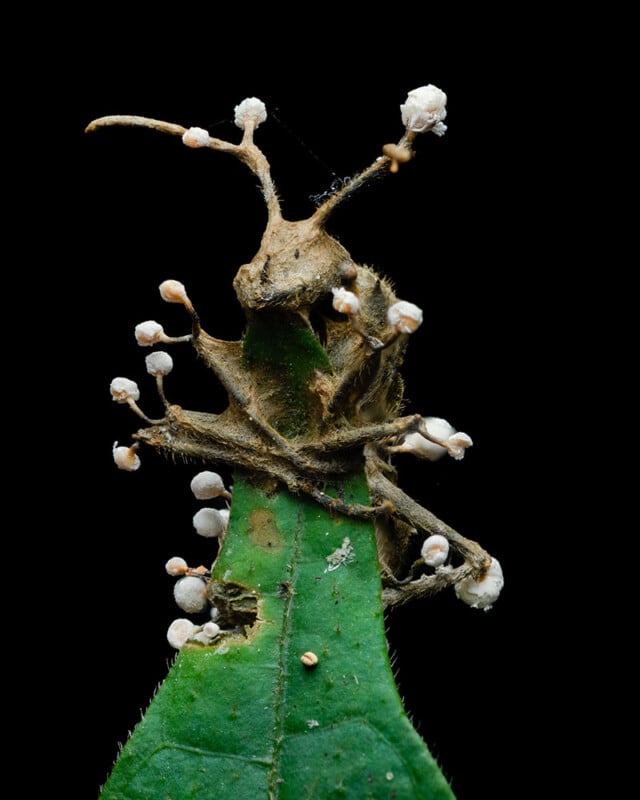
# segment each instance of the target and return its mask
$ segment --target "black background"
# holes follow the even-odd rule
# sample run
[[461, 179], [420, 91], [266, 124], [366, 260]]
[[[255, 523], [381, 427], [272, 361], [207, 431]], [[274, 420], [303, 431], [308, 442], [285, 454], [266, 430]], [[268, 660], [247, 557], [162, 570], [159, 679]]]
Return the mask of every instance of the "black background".
[[[66, 709], [80, 734], [74, 749], [78, 797], [95, 798], [118, 751], [163, 677], [173, 656], [164, 635], [176, 611], [164, 562], [176, 553], [193, 563], [207, 563], [211, 548], [190, 527], [197, 506], [188, 487], [194, 469], [142, 452], [143, 467], [133, 475], [117, 471], [110, 456], [114, 440], [127, 444], [138, 420], [109, 397], [109, 382], [118, 374], [137, 380], [142, 390], [141, 405], [152, 417], [160, 408], [132, 329], [143, 319], [158, 319], [172, 335], [189, 331], [183, 309], [163, 303], [156, 287], [166, 277], [183, 281], [210, 335], [237, 340], [243, 332], [243, 318], [230, 283], [238, 267], [255, 254], [265, 218], [260, 193], [250, 172], [229, 155], [185, 148], [177, 138], [146, 131], [114, 128], [85, 135], [83, 129], [95, 116], [132, 113], [205, 128], [214, 136], [238, 141], [232, 110], [245, 96], [257, 96], [266, 103], [269, 116], [255, 137], [271, 162], [286, 218], [305, 217], [314, 209], [312, 197], [329, 189], [334, 180], [355, 174], [379, 155], [381, 146], [402, 135], [399, 107], [409, 90], [433, 82], [449, 95], [446, 136], [419, 139], [416, 158], [396, 175], [372, 183], [336, 212], [329, 228], [359, 262], [370, 264], [393, 281], [398, 295], [424, 308], [425, 322], [411, 341], [405, 364], [407, 410], [445, 417], [475, 440], [464, 461], [417, 462], [398, 458], [402, 487], [456, 529], [478, 541], [502, 562], [506, 582], [501, 598], [488, 614], [466, 607], [449, 592], [389, 617], [389, 638], [400, 690], [410, 715], [461, 799], [537, 796], [534, 786], [545, 781], [531, 752], [532, 728], [550, 722], [544, 686], [564, 683], [563, 669], [550, 645], [547, 598], [553, 591], [553, 573], [541, 577], [534, 539], [553, 517], [547, 474], [531, 465], [544, 434], [535, 426], [541, 404], [538, 287], [548, 279], [540, 259], [550, 222], [531, 201], [531, 186], [544, 180], [544, 160], [533, 156], [536, 137], [522, 90], [536, 77], [517, 37], [505, 41], [485, 19], [482, 37], [462, 42], [392, 15], [366, 31], [343, 32], [336, 22], [294, 23], [288, 31], [218, 26], [211, 45], [195, 19], [186, 41], [179, 33], [158, 39], [120, 26], [111, 38], [74, 44], [64, 92], [73, 105], [63, 127], [72, 157], [54, 164], [71, 202], [55, 235], [69, 255], [64, 281], [56, 269], [47, 270], [42, 300], [55, 311], [56, 336], [64, 340], [66, 386], [58, 396], [65, 439], [52, 455], [57, 512], [64, 517], [64, 569], [54, 582], [73, 631], [73, 645], [57, 645], [62, 660], [73, 649]], [[171, 349], [176, 367], [165, 383], [170, 400], [188, 408], [221, 409], [225, 395], [184, 344]], [[545, 744], [546, 771], [563, 762], [557, 746], [567, 725], [560, 702]], [[40, 344], [41, 370], [57, 372], [45, 344]]]

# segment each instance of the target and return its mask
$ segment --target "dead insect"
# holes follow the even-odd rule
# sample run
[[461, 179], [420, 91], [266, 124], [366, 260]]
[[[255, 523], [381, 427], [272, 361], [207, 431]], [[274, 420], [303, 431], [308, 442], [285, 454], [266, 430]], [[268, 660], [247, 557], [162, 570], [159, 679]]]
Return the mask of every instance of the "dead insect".
[[[402, 444], [409, 435], [435, 444], [458, 460], [472, 441], [462, 433], [450, 439], [435, 437], [420, 414], [400, 416], [404, 385], [399, 371], [409, 338], [423, 322], [421, 308], [396, 296], [390, 283], [369, 267], [355, 264], [346, 249], [326, 231], [326, 224], [336, 207], [378, 173], [393, 172], [412, 158], [414, 138], [427, 130], [443, 135], [446, 95], [431, 85], [412, 91], [401, 109], [405, 132], [396, 145], [386, 145], [381, 156], [357, 176], [341, 184], [320, 203], [310, 218], [294, 221], [284, 219], [268, 160], [254, 142], [254, 131], [267, 118], [264, 102], [249, 97], [236, 107], [235, 124], [244, 131], [239, 145], [209, 136], [208, 131], [142, 117], [116, 116], [97, 119], [88, 126], [88, 131], [113, 125], [143, 126], [181, 137], [185, 145], [231, 153], [249, 168], [259, 180], [267, 209], [267, 222], [256, 257], [239, 268], [232, 285], [249, 321], [243, 341], [225, 342], [206, 333], [182, 283], [165, 280], [160, 293], [167, 302], [182, 303], [191, 318], [191, 334], [169, 338], [155, 321], [144, 323], [154, 328], [138, 343], [189, 341], [226, 389], [230, 405], [221, 413], [193, 412], [169, 403], [161, 391], [165, 417], [152, 421], [141, 412], [133, 397], [126, 401], [148, 425], [135, 434], [136, 441], [176, 457], [243, 470], [272, 485], [274, 480], [295, 494], [307, 495], [333, 513], [375, 519], [384, 592], [383, 603], [393, 607], [469, 578], [482, 580], [492, 559], [481, 547], [446, 525], [398, 488], [391, 458], [397, 452], [410, 452]], [[433, 534], [444, 535], [463, 562], [453, 569], [411, 579], [411, 567], [420, 539]], [[273, 335], [285, 324], [314, 339], [312, 359], [296, 377], [304, 408], [293, 407], [290, 388], [283, 375], [289, 367], [286, 337]], [[372, 505], [353, 505], [334, 496], [347, 477], [364, 468]], [[121, 468], [138, 469], [140, 459], [136, 449], [117, 448]], [[269, 341], [269, 355], [265, 355], [263, 341]]]

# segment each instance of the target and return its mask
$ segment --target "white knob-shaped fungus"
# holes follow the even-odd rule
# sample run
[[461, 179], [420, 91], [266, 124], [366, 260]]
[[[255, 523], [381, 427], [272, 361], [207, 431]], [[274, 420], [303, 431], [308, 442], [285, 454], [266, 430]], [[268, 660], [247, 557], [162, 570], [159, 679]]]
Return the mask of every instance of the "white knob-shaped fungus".
[[[141, 346], [146, 346], [150, 347], [160, 342], [167, 343], [176, 343], [190, 341], [192, 340], [192, 334], [189, 334], [177, 337], [169, 336], [165, 333], [162, 325], [154, 320], [147, 320], [136, 325], [135, 330], [135, 336], [137, 343]], [[194, 311], [188, 302], [186, 304], [190, 312]]]
[[140, 396], [139, 388], [135, 382], [127, 378], [121, 377], [116, 377], [111, 382], [110, 387], [110, 391], [113, 400], [119, 403], [127, 403], [130, 401], [137, 401]]
[[443, 535], [435, 534], [426, 538], [421, 549], [421, 555], [427, 565], [436, 567], [445, 563], [449, 553], [449, 542]]
[[348, 315], [356, 314], [360, 309], [360, 299], [352, 292], [343, 287], [332, 288], [333, 298], [333, 308], [340, 313]]
[[191, 637], [196, 628], [193, 622], [184, 618], [180, 618], [173, 621], [170, 625], [167, 632], [167, 640], [172, 647], [178, 650], [182, 648]]
[[184, 284], [176, 280], [166, 280], [161, 283], [159, 289], [161, 296], [164, 301], [169, 303], [190, 304]]
[[223, 514], [222, 511], [214, 508], [201, 508], [193, 517], [193, 526], [198, 534], [206, 538], [214, 538], [222, 536], [226, 530], [228, 519], [228, 514]]
[[222, 479], [220, 475], [214, 472], [205, 470], [195, 475], [190, 484], [191, 489], [196, 498], [204, 500], [226, 495], [228, 494], [226, 490]]
[[208, 131], [199, 127], [191, 127], [186, 130], [182, 137], [182, 142], [187, 146], [193, 148], [199, 148], [208, 146], [210, 138]]
[[400, 106], [402, 120], [407, 130], [418, 133], [430, 130], [439, 135], [443, 135], [447, 127], [442, 121], [446, 118], [447, 113], [446, 109], [447, 95], [432, 83], [413, 90], [409, 92], [405, 103]]
[[496, 558], [492, 558], [490, 566], [482, 580], [476, 580], [471, 577], [467, 577], [455, 585], [455, 592], [458, 598], [471, 607], [485, 610], [489, 610], [498, 597], [504, 584], [502, 567]]
[[188, 613], [195, 613], [203, 611], [207, 607], [206, 589], [206, 585], [204, 581], [197, 577], [191, 576], [186, 576], [179, 579], [174, 586], [174, 598], [177, 604], [180, 608]]
[[212, 621], [211, 621], [204, 624], [202, 629], [205, 634], [210, 637], [216, 636], [221, 630], [219, 625]]
[[147, 320], [136, 325], [135, 330], [135, 337], [138, 344], [142, 346], [151, 346], [163, 340], [163, 335], [164, 333], [163, 326], [154, 320]]
[[112, 449], [113, 458], [115, 463], [118, 468], [127, 471], [136, 471], [141, 466], [141, 461], [136, 452], [137, 448], [136, 444], [130, 447], [120, 446], [115, 442]]
[[[400, 452], [409, 453], [421, 458], [435, 462], [447, 452], [446, 448], [427, 439], [419, 433], [414, 432], [406, 435], [400, 445], [390, 449], [394, 452]], [[446, 419], [435, 417], [424, 417], [426, 428], [429, 434], [438, 439], [445, 441], [456, 431]]]
[[249, 97], [241, 101], [234, 109], [234, 122], [239, 128], [244, 129], [248, 123], [253, 123], [253, 127], [255, 128], [267, 119], [266, 107], [264, 102], [255, 97]]
[[447, 444], [449, 453], [455, 460], [461, 460], [464, 456], [466, 448], [470, 447], [473, 443], [471, 437], [465, 433], [461, 432], [456, 432], [447, 439]]
[[423, 318], [423, 311], [415, 304], [405, 301], [398, 301], [389, 307], [387, 314], [388, 321], [399, 333], [410, 334], [414, 332], [422, 324]]
[[473, 444], [471, 437], [465, 433], [456, 431], [447, 420], [436, 417], [423, 417], [427, 435], [438, 441], [433, 441], [422, 433], [416, 431], [405, 435], [400, 444], [389, 447], [389, 452], [404, 453], [412, 454], [418, 457], [433, 461], [437, 460], [447, 453], [456, 460], [460, 460], [464, 457], [466, 449]]
[[210, 644], [213, 639], [220, 633], [220, 627], [214, 622], [208, 622], [203, 625], [201, 629], [194, 633], [191, 638], [194, 640], [206, 645]]
[[175, 577], [184, 575], [188, 568], [187, 562], [181, 557], [176, 556], [169, 559], [165, 565], [165, 569], [168, 574]]
[[173, 368], [173, 360], [169, 353], [162, 351], [156, 351], [146, 356], [145, 359], [146, 368], [148, 373], [155, 376], [165, 376], [170, 373]]

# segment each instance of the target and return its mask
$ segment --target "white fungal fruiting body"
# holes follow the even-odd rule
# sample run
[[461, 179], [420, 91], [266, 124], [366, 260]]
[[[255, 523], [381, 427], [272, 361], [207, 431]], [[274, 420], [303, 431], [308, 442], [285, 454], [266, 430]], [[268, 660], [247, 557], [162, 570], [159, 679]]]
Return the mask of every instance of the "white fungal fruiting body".
[[167, 632], [167, 640], [172, 647], [178, 650], [182, 648], [191, 637], [197, 626], [189, 620], [184, 618], [180, 618], [173, 621], [170, 625]]
[[154, 320], [147, 320], [136, 325], [135, 330], [135, 337], [138, 344], [142, 346], [152, 346], [161, 341], [164, 333], [163, 326]]
[[137, 401], [140, 396], [139, 388], [135, 382], [127, 378], [121, 377], [115, 377], [110, 384], [110, 390], [113, 400], [119, 403], [126, 403], [130, 401]]
[[198, 534], [206, 538], [216, 538], [222, 536], [226, 530], [228, 519], [228, 514], [223, 514], [222, 511], [214, 508], [202, 508], [193, 516], [193, 526]]
[[[435, 461], [441, 458], [447, 451], [445, 448], [427, 439], [419, 433], [415, 432], [406, 435], [401, 443], [398, 447], [394, 448], [396, 452], [405, 452], [430, 461]], [[428, 433], [436, 438], [446, 441], [455, 431], [452, 425], [445, 419], [436, 417], [423, 417]]]
[[166, 562], [165, 567], [166, 572], [170, 575], [176, 577], [184, 574], [188, 568], [187, 562], [182, 557], [172, 557]]
[[176, 280], [165, 280], [160, 284], [159, 289], [162, 299], [166, 302], [184, 304], [190, 302], [188, 298], [184, 284]]
[[182, 142], [187, 146], [193, 148], [199, 148], [208, 146], [210, 138], [209, 134], [206, 130], [199, 127], [191, 127], [185, 131], [182, 137]]
[[207, 603], [206, 594], [206, 585], [204, 581], [199, 578], [192, 576], [186, 576], [179, 579], [174, 586], [174, 598], [177, 604], [180, 608], [188, 613], [197, 613], [203, 611], [206, 607]]
[[428, 537], [424, 542], [421, 549], [421, 555], [425, 563], [430, 566], [441, 566], [446, 560], [449, 553], [449, 544], [447, 539], [443, 535], [435, 534]]
[[255, 97], [244, 98], [244, 100], [234, 108], [234, 122], [239, 128], [244, 129], [248, 123], [252, 123], [254, 128], [266, 120], [267, 116], [266, 109], [264, 102]]
[[220, 628], [215, 622], [208, 622], [203, 625], [201, 629], [192, 634], [191, 639], [205, 645], [210, 644], [213, 639], [220, 633]]
[[173, 360], [169, 353], [162, 351], [156, 351], [145, 357], [146, 370], [150, 374], [156, 376], [160, 375], [165, 376], [170, 373], [173, 368]]
[[333, 297], [333, 308], [340, 313], [348, 315], [358, 314], [360, 308], [360, 302], [357, 296], [352, 292], [342, 287], [337, 287], [332, 289]]
[[212, 637], [216, 636], [221, 630], [219, 625], [212, 621], [211, 621], [204, 624], [202, 630], [207, 636]]
[[504, 585], [504, 579], [501, 565], [496, 558], [492, 558], [490, 566], [484, 578], [478, 581], [470, 577], [464, 579], [455, 585], [455, 591], [458, 598], [471, 607], [485, 610], [489, 610], [497, 599]]
[[464, 456], [466, 448], [467, 448], [473, 444], [471, 437], [462, 432], [456, 432], [447, 439], [447, 442], [449, 450], [449, 454], [456, 460], [461, 460]]
[[389, 307], [387, 314], [388, 321], [399, 333], [409, 334], [413, 333], [422, 324], [423, 318], [423, 311], [415, 304], [405, 301], [398, 301]]
[[430, 130], [439, 135], [445, 134], [446, 126], [442, 123], [447, 114], [446, 109], [447, 95], [432, 83], [413, 90], [409, 92], [405, 103], [400, 106], [403, 123], [408, 130], [418, 133]]
[[127, 471], [136, 471], [141, 466], [141, 460], [137, 454], [135, 446], [130, 447], [120, 446], [115, 442], [112, 450], [114, 462], [118, 468]]
[[202, 471], [193, 478], [190, 485], [193, 493], [196, 498], [205, 500], [221, 496], [227, 493], [222, 479], [220, 475], [211, 471]]
[[389, 448], [391, 452], [408, 453], [427, 460], [433, 461], [437, 460], [447, 453], [456, 460], [460, 460], [464, 457], [466, 449], [473, 444], [471, 437], [465, 433], [456, 431], [447, 420], [436, 417], [423, 417], [427, 432], [430, 436], [441, 441], [443, 445], [429, 439], [418, 432], [409, 433], [403, 438], [400, 444]]

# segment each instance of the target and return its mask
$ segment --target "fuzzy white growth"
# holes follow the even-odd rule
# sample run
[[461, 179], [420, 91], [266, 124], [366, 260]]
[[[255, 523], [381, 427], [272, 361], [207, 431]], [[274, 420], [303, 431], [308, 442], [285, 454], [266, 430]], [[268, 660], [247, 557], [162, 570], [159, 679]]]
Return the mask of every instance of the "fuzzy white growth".
[[418, 432], [413, 432], [406, 435], [400, 444], [389, 448], [390, 452], [408, 453], [427, 460], [436, 461], [448, 452], [454, 459], [459, 460], [463, 458], [467, 447], [472, 446], [472, 440], [466, 433], [458, 432], [446, 419], [435, 417], [423, 417], [425, 426], [429, 435], [443, 442], [443, 446], [426, 438]]
[[413, 90], [409, 92], [405, 103], [400, 106], [402, 120], [407, 130], [419, 133], [431, 130], [438, 135], [443, 135], [448, 127], [442, 123], [447, 114], [446, 109], [447, 95], [432, 83]]
[[146, 368], [148, 373], [155, 376], [165, 376], [170, 373], [173, 368], [173, 361], [170, 355], [164, 351], [156, 351], [146, 356], [145, 360]]
[[174, 586], [174, 598], [178, 606], [183, 610], [189, 613], [195, 613], [203, 611], [207, 607], [206, 589], [206, 585], [204, 581], [197, 577], [191, 576], [186, 576], [179, 579]]
[[434, 534], [425, 539], [421, 549], [421, 555], [427, 565], [436, 567], [445, 563], [449, 553], [449, 541], [443, 536], [438, 534]]
[[360, 307], [360, 302], [357, 296], [352, 292], [342, 287], [332, 288], [333, 298], [333, 308], [340, 313], [348, 315], [358, 314]]
[[251, 124], [255, 128], [267, 119], [266, 107], [264, 102], [255, 97], [250, 97], [243, 100], [234, 109], [234, 121], [237, 126], [244, 130], [247, 124]]
[[215, 622], [208, 622], [203, 625], [201, 629], [194, 633], [191, 637], [192, 640], [197, 641], [203, 644], [208, 645], [220, 632], [220, 628]]
[[182, 137], [182, 142], [187, 146], [193, 148], [199, 148], [208, 146], [210, 138], [209, 134], [206, 130], [199, 127], [191, 127], [185, 131]]
[[325, 573], [333, 571], [337, 569], [342, 565], [350, 563], [355, 557], [355, 551], [350, 541], [349, 537], [345, 537], [340, 547], [339, 547], [327, 556], [326, 559], [329, 565], [324, 571]]
[[207, 635], [211, 637], [216, 636], [221, 630], [219, 625], [212, 621], [211, 621], [204, 624], [203, 628], [203, 632]]
[[153, 320], [147, 320], [136, 325], [135, 330], [135, 337], [138, 344], [142, 346], [152, 346], [157, 343], [164, 340], [164, 330], [161, 324]]
[[188, 568], [187, 562], [183, 558], [175, 556], [171, 558], [166, 562], [165, 567], [167, 574], [176, 577], [184, 575]]
[[392, 452], [406, 453], [411, 454], [417, 457], [432, 461], [440, 459], [446, 452], [445, 448], [427, 439], [418, 433], [414, 432], [406, 435], [400, 444], [392, 448]]
[[167, 632], [167, 640], [172, 647], [178, 650], [182, 648], [191, 637], [196, 627], [189, 619], [180, 618], [173, 621], [170, 625]]
[[[142, 346], [153, 346], [159, 342], [168, 343], [174, 343], [192, 341], [192, 334], [177, 337], [173, 337], [166, 335], [161, 324], [153, 320], [147, 320], [135, 326], [135, 337], [138, 344]], [[193, 311], [192, 307], [188, 304], [189, 311]]]
[[165, 280], [160, 284], [159, 289], [162, 298], [165, 302], [172, 303], [186, 304], [191, 305], [188, 297], [186, 291], [184, 284], [176, 280]]
[[226, 530], [228, 518], [228, 513], [224, 516], [222, 511], [214, 508], [202, 508], [193, 516], [193, 526], [198, 534], [206, 538], [216, 538], [222, 536]]
[[225, 496], [228, 494], [224, 486], [223, 480], [220, 475], [214, 472], [205, 470], [195, 475], [191, 482], [190, 486], [193, 493], [197, 499], [206, 500], [221, 496]]
[[115, 463], [118, 468], [127, 471], [136, 471], [141, 466], [141, 460], [137, 454], [135, 445], [130, 447], [120, 446], [115, 441], [112, 450], [113, 458]]
[[137, 401], [140, 396], [139, 388], [135, 382], [127, 378], [121, 377], [115, 377], [110, 384], [110, 391], [113, 400], [119, 403], [127, 403], [131, 401]]
[[422, 324], [423, 318], [423, 311], [415, 304], [405, 301], [398, 301], [389, 307], [387, 314], [388, 322], [399, 332], [405, 334], [412, 334]]
[[[446, 419], [437, 417], [430, 416], [424, 418], [425, 425], [428, 433], [435, 438], [446, 440], [455, 433], [455, 429]], [[414, 442], [420, 451], [418, 455], [429, 460], [436, 460], [443, 456], [447, 451], [444, 447], [430, 441], [419, 434], [415, 434], [421, 442]]]
[[471, 437], [462, 432], [456, 432], [447, 439], [448, 450], [450, 455], [456, 460], [460, 460], [464, 457], [466, 448], [467, 448], [473, 444]]
[[504, 584], [503, 572], [500, 564], [496, 558], [492, 558], [490, 566], [483, 580], [477, 581], [470, 577], [464, 579], [455, 585], [455, 591], [458, 598], [471, 607], [488, 611], [497, 599]]

